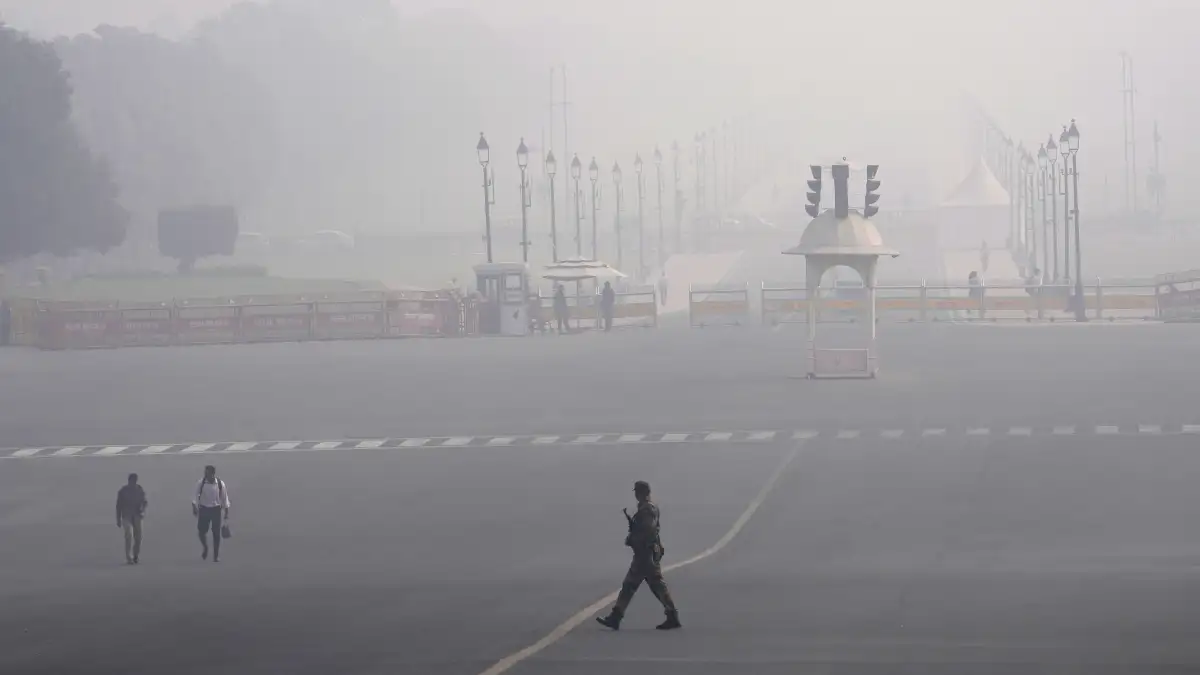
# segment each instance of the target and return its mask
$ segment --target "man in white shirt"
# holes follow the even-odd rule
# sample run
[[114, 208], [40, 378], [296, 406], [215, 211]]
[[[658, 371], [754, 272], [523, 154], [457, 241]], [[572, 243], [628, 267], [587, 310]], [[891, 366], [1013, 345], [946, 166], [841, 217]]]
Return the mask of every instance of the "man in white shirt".
[[222, 480], [216, 478], [215, 466], [209, 465], [205, 467], [204, 476], [197, 485], [193, 492], [192, 510], [197, 519], [199, 538], [203, 548], [202, 559], [207, 559], [208, 553], [207, 533], [211, 528], [213, 545], [213, 563], [218, 562], [222, 530], [222, 514], [226, 520], [229, 516], [230, 503], [227, 488]]

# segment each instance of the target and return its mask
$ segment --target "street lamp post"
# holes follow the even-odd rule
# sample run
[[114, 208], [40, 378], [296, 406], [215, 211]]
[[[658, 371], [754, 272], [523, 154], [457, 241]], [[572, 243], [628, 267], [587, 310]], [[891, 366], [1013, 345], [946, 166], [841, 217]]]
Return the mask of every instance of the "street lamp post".
[[1034, 183], [1036, 166], [1033, 155], [1027, 151], [1024, 156], [1025, 173], [1022, 187], [1026, 195], [1025, 204], [1025, 217], [1026, 239], [1029, 243], [1029, 253], [1028, 264], [1031, 270], [1038, 267], [1038, 257], [1037, 229], [1035, 223], [1035, 194]]
[[1042, 274], [1047, 276], [1050, 272], [1049, 268], [1051, 239], [1049, 231], [1049, 222], [1047, 216], [1047, 174], [1049, 166], [1048, 154], [1044, 143], [1039, 149], [1037, 157], [1039, 169], [1037, 194], [1041, 206], [1042, 236]]
[[1064, 269], [1063, 274], [1065, 279], [1070, 280], [1071, 273], [1070, 256], [1070, 244], [1071, 214], [1069, 200], [1070, 192], [1068, 188], [1068, 184], [1070, 177], [1069, 157], [1070, 153], [1066, 126], [1064, 125], [1063, 130], [1059, 138], [1059, 150], [1063, 160], [1062, 174], [1063, 178], [1062, 187], [1062, 192], [1064, 208], [1064, 228], [1063, 239], [1064, 249], [1063, 253], [1064, 263]]
[[482, 131], [477, 144], [477, 151], [479, 162], [482, 168], [483, 176], [484, 209], [485, 213], [485, 228], [486, 256], [489, 263], [493, 262], [490, 212], [491, 200], [491, 182], [489, 178], [488, 167], [490, 151], [489, 146]]
[[724, 160], [726, 156], [716, 154], [716, 127], [714, 126], [712, 130], [713, 144], [713, 212], [720, 218], [721, 212], [721, 194], [721, 163], [717, 160]]
[[1076, 320], [1081, 321], [1087, 321], [1086, 310], [1083, 292], [1083, 283], [1081, 257], [1079, 202], [1077, 159], [1080, 141], [1080, 133], [1073, 118], [1067, 134], [1068, 144], [1071, 161], [1071, 169], [1074, 197], [1074, 213], [1076, 281]]
[[571, 176], [574, 182], [575, 204], [575, 229], [576, 257], [582, 257], [582, 211], [580, 207], [579, 200], [581, 194], [579, 183], [581, 176], [581, 164], [577, 154], [573, 156], [570, 166]]
[[683, 249], [682, 238], [683, 195], [680, 183], [680, 154], [681, 150], [678, 141], [673, 141], [672, 145], [673, 161], [673, 214], [675, 222], [675, 250], [681, 253]]
[[527, 179], [528, 151], [522, 136], [517, 151], [517, 161], [520, 172], [520, 179], [522, 231], [521, 237], [522, 259], [524, 263], [528, 263], [528, 251], [530, 242], [528, 236], [527, 213], [529, 205], [529, 195]]
[[1025, 151], [1023, 143], [1018, 143], [1015, 152], [1013, 160], [1014, 166], [1014, 172], [1010, 185], [1010, 195], [1015, 195], [1014, 233], [1016, 240], [1016, 247], [1019, 252], [1018, 265], [1019, 269], [1024, 269], [1028, 256], [1028, 244], [1024, 222], [1025, 204], [1024, 176], [1025, 168], [1024, 159]]
[[639, 265], [637, 278], [644, 278], [645, 270], [644, 243], [644, 200], [643, 163], [640, 154], [636, 154], [634, 163], [635, 177], [637, 185], [638, 211], [638, 255]]
[[663, 190], [662, 175], [662, 164], [663, 158], [660, 150], [656, 147], [653, 155], [656, 168], [657, 214], [658, 218], [658, 268], [662, 273], [665, 263], [665, 243], [664, 236], [662, 195]]
[[551, 234], [552, 254], [552, 259], [556, 264], [559, 260], [556, 219], [555, 188], [555, 177], [557, 170], [557, 164], [552, 150], [550, 150], [545, 160], [545, 169], [549, 179], [550, 197]]
[[1047, 198], [1051, 205], [1051, 214], [1050, 218], [1052, 234], [1051, 238], [1053, 250], [1053, 272], [1052, 279], [1057, 282], [1061, 279], [1058, 264], [1059, 259], [1057, 219], [1057, 170], [1058, 148], [1051, 133], [1046, 145], [1049, 167], [1048, 175], [1049, 181]]
[[616, 240], [617, 258], [617, 269], [623, 268], [623, 247], [621, 221], [622, 172], [618, 163], [614, 162], [612, 170], [612, 176], [614, 184], [615, 201], [614, 220], [614, 227]]
[[591, 199], [592, 207], [592, 260], [598, 260], [597, 241], [598, 243], [597, 230], [597, 183], [599, 176], [599, 168], [594, 157], [589, 166], [589, 176], [592, 187]]

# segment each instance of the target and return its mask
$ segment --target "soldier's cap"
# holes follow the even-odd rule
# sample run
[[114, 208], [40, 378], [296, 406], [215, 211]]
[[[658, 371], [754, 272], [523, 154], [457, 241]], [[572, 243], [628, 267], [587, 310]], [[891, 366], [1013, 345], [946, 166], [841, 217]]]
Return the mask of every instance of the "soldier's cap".
[[634, 492], [641, 491], [648, 493], [650, 492], [650, 487], [649, 483], [645, 481], [639, 480], [634, 483]]

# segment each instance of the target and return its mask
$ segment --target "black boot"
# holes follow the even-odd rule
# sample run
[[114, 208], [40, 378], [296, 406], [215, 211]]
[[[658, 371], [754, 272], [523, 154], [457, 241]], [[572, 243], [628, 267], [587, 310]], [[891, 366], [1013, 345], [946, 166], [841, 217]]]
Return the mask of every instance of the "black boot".
[[681, 628], [682, 626], [678, 618], [678, 612], [675, 610], [669, 610], [666, 614], [666, 620], [662, 623], [656, 626], [656, 630], [669, 630]]
[[604, 617], [596, 617], [596, 621], [602, 625], [613, 630], [619, 630], [623, 615], [614, 610]]

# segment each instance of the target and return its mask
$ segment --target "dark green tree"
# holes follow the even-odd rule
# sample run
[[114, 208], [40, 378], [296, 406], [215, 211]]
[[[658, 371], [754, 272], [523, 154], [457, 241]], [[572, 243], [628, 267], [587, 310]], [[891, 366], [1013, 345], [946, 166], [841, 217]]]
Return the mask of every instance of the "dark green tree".
[[105, 163], [93, 155], [72, 124], [71, 84], [52, 45], [33, 40], [13, 29], [0, 24], [0, 263], [42, 253], [65, 255], [83, 249], [104, 251], [123, 242], [128, 215], [117, 202], [117, 188]]

